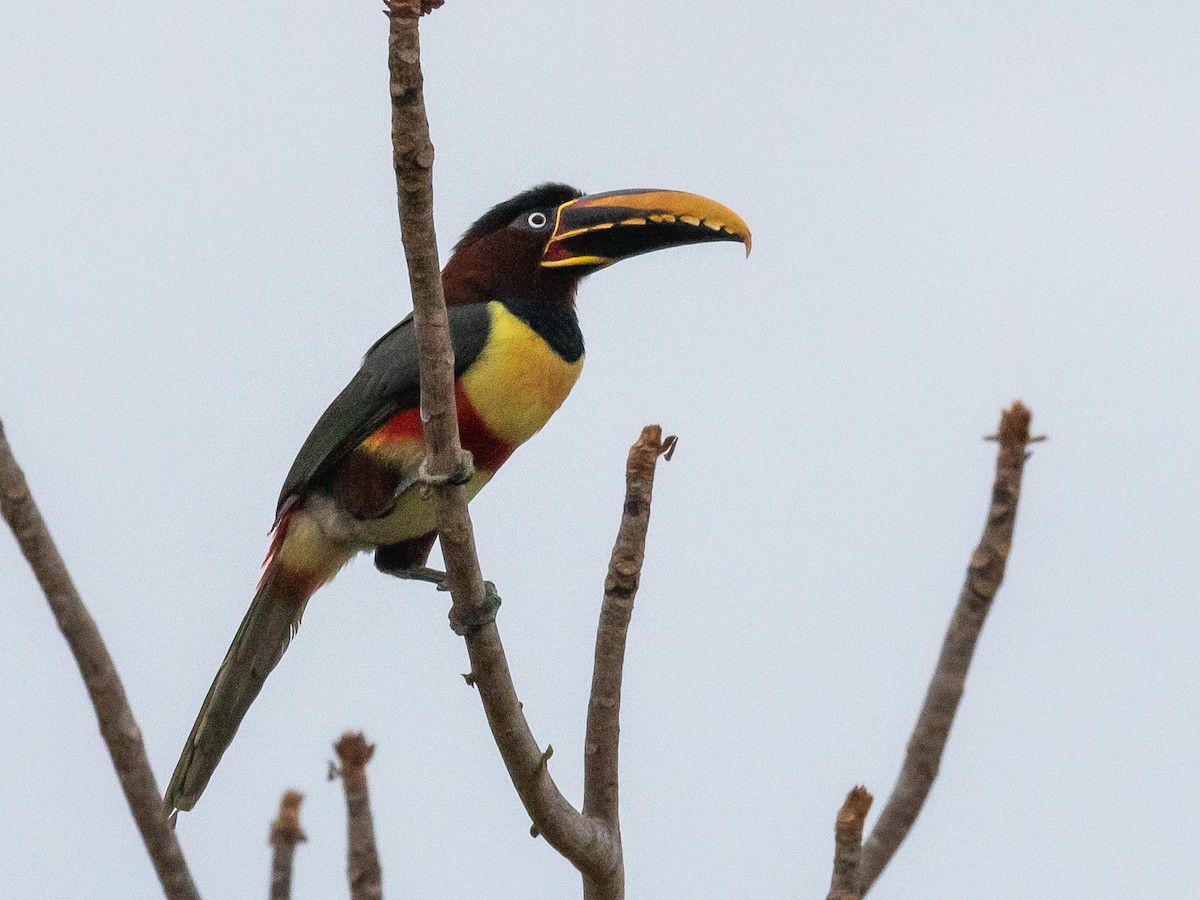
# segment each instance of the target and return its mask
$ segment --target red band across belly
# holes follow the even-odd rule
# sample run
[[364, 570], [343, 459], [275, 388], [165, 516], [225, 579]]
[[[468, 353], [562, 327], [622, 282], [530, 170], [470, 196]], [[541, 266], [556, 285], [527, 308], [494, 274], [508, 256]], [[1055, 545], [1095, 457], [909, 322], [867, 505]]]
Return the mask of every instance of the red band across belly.
[[456, 388], [456, 402], [461, 442], [464, 448], [472, 452], [475, 468], [489, 472], [495, 472], [511, 454], [515, 450], [515, 446], [495, 435], [487, 426], [476, 410], [463, 388], [459, 384]]
[[[472, 404], [461, 386], [456, 386], [456, 401], [461, 445], [472, 454], [475, 468], [494, 473], [516, 448], [508, 442], [498, 437], [489, 429]], [[423, 439], [423, 431], [418, 408], [410, 408], [395, 414], [367, 440], [377, 447]]]

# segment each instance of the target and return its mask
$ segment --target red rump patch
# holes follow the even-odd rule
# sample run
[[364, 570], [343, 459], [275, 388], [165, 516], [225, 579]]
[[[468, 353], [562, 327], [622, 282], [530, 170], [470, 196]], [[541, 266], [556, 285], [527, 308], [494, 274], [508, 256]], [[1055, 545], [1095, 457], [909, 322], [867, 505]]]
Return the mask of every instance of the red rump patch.
[[336, 570], [326, 573], [290, 566], [279, 554], [287, 537], [292, 519], [300, 510], [299, 498], [293, 496], [286, 503], [275, 525], [271, 542], [263, 564], [264, 570], [255, 591], [261, 592], [270, 579], [272, 595], [282, 599], [304, 600], [330, 579]]
[[268, 550], [263, 562], [263, 572], [258, 583], [256, 590], [261, 592], [273, 565], [286, 538], [291, 519], [298, 509], [296, 497], [292, 497], [287, 500], [274, 525], [272, 537]]
[[263, 562], [264, 568], [270, 565], [277, 555], [285, 540], [291, 519], [297, 510], [297, 499], [294, 495], [287, 500], [274, 525], [272, 539]]

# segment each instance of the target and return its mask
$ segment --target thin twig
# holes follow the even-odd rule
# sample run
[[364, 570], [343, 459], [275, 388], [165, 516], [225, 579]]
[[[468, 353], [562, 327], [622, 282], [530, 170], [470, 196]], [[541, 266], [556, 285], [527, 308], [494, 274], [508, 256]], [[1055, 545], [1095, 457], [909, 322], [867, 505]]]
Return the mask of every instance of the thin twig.
[[857, 786], [849, 792], [836, 819], [835, 838], [835, 854], [830, 891], [826, 900], [861, 900], [862, 893], [859, 869], [865, 819], [873, 801], [872, 795], [862, 786]]
[[196, 900], [199, 896], [178, 843], [161, 810], [161, 796], [147, 757], [143, 740], [118, 674], [97, 626], [79, 595], [30, 492], [26, 480], [13, 455], [0, 422], [0, 513], [11, 529], [42, 590], [79, 667], [125, 796], [168, 900]]
[[[567, 801], [550, 777], [545, 755], [533, 737], [521, 709], [495, 623], [495, 595], [484, 588], [463, 489], [446, 483], [432, 487], [438, 530], [452, 596], [451, 625], [465, 637], [474, 683], [478, 688], [488, 721], [513, 783], [533, 823], [533, 829], [587, 876], [603, 878], [613, 871], [619, 857], [611, 833], [600, 822], [583, 816]], [[464, 462], [458, 433], [453, 380], [453, 354], [440, 278], [432, 214], [432, 165], [434, 156], [423, 99], [418, 30], [413, 0], [394, 0], [390, 8], [389, 65], [393, 118], [393, 145], [403, 240], [409, 269], [420, 362], [422, 420], [426, 445], [426, 470], [432, 477], [457, 472]]]
[[288, 790], [282, 796], [277, 817], [271, 825], [269, 842], [273, 848], [273, 858], [270, 891], [270, 900], [290, 900], [295, 849], [299, 843], [306, 841], [307, 837], [300, 824], [299, 811], [304, 795], [294, 790]]
[[339, 772], [346, 795], [348, 827], [348, 877], [352, 900], [379, 900], [382, 896], [382, 876], [369, 801], [366, 766], [374, 754], [374, 745], [368, 744], [362, 732], [346, 732], [334, 747], [340, 762]]
[[[640, 582], [657, 459], [673, 452], [676, 440], [673, 436], [663, 440], [661, 427], [652, 425], [645, 428], [629, 452], [626, 470], [626, 494], [620, 526], [610, 560], [597, 635], [585, 741], [584, 815], [598, 819], [606, 825], [618, 855], [618, 868], [608, 877], [608, 881], [623, 881], [619, 812], [619, 718], [626, 642], [634, 601]], [[585, 896], [593, 889], [602, 897], [606, 886], [585, 889]]]
[[989, 512], [981, 540], [970, 561], [965, 581], [943, 644], [939, 660], [910, 741], [897, 784], [863, 848], [860, 870], [862, 893], [866, 894], [901, 844], [916, 819], [938, 773], [941, 758], [963, 691], [972, 655], [985, 620], [1003, 578], [1011, 544], [1027, 449], [1031, 412], [1019, 400], [1002, 413], [998, 434], [999, 450]]

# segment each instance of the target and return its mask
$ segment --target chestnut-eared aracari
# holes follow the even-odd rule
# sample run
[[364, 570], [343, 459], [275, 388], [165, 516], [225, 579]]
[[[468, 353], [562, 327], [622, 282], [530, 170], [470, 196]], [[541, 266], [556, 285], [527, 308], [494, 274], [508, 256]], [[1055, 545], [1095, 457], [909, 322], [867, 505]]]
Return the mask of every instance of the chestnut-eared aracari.
[[[575, 188], [553, 183], [533, 188], [491, 209], [464, 234], [441, 274], [455, 358], [457, 412], [462, 446], [472, 454], [474, 471], [464, 489], [470, 500], [518, 446], [540, 430], [576, 384], [585, 350], [574, 306], [580, 278], [624, 258], [664, 248], [708, 241], [741, 241], [748, 254], [752, 236], [735, 212], [705, 197], [670, 190], [630, 190], [584, 196]], [[191, 809], [198, 800], [244, 716], [297, 629], [308, 598], [358, 552], [373, 551], [377, 568], [402, 577], [430, 577], [424, 565], [437, 536], [432, 503], [418, 483], [424, 452], [419, 403], [418, 356], [411, 314], [369, 348], [359, 371], [319, 419], [291, 467], [279, 497], [272, 540], [258, 589], [205, 699], [167, 789], [163, 803], [168, 813]]]

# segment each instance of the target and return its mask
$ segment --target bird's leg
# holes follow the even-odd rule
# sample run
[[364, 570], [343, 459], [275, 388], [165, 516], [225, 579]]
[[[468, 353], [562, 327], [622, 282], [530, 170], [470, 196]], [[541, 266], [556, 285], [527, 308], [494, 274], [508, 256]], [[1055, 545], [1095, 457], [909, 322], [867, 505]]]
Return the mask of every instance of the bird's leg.
[[424, 565], [437, 538], [435, 532], [431, 532], [426, 535], [389, 545], [380, 545], [375, 549], [374, 562], [378, 571], [408, 580], [417, 580], [433, 584], [441, 590], [447, 590], [447, 573]]
[[[496, 614], [501, 605], [502, 601], [493, 582], [485, 580], [483, 584], [484, 592], [484, 601], [477, 609], [477, 614], [472, 616], [470, 621], [455, 621], [452, 617], [451, 628], [460, 636], [470, 635], [484, 625], [495, 621]], [[415, 565], [402, 568], [386, 569], [380, 570], [399, 578], [427, 582], [436, 585], [438, 591], [449, 591], [448, 575], [444, 571], [421, 565]]]
[[[389, 565], [385, 548], [381, 548], [376, 554], [376, 566], [382, 571], [402, 579], [422, 581], [434, 584], [439, 591], [449, 591], [447, 572], [422, 565], [405, 565], [397, 566]], [[471, 452], [463, 450], [457, 467], [454, 472], [444, 475], [432, 475], [427, 472], [426, 461], [422, 460], [414, 481], [420, 484], [424, 493], [432, 486], [448, 485], [461, 486], [469, 482], [475, 473]], [[425, 551], [419, 558], [423, 558], [428, 552], [428, 546]], [[407, 489], [412, 482], [404, 484], [403, 489]]]
[[449, 591], [448, 577], [445, 571], [422, 565], [415, 565], [407, 567], [392, 569], [383, 569], [386, 573], [405, 580], [415, 580], [434, 584], [439, 591]]

